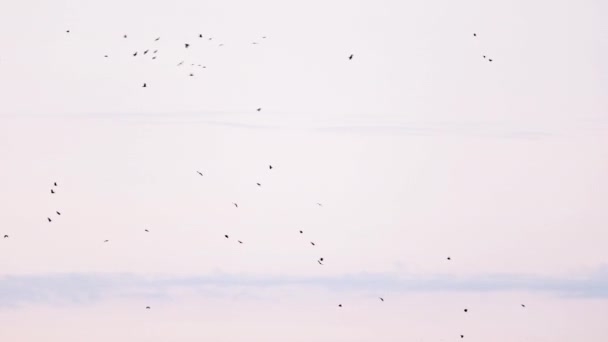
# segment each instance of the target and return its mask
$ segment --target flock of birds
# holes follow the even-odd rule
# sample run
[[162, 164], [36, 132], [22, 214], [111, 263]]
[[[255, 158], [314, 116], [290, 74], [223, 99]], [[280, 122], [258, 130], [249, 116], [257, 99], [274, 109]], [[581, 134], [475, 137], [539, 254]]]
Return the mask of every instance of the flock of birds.
[[[152, 59], [156, 59], [159, 49], [149, 49], [149, 48], [142, 51], [136, 51], [131, 55], [134, 57], [146, 55], [150, 54]], [[58, 186], [57, 182], [53, 182], [53, 186], [50, 190], [51, 195], [55, 194]], [[321, 265], [324, 265], [325, 258], [321, 257], [316, 261]], [[489, 62], [493, 62], [493, 59], [483, 55], [483, 58]], [[206, 68], [206, 66], [192, 63], [191, 66]], [[190, 43], [184, 43], [184, 48], [187, 49], [190, 47]], [[239, 208], [238, 203], [234, 202], [231, 204], [237, 209]], [[152, 42], [158, 42], [162, 37], [156, 37]], [[350, 54], [347, 60], [351, 60], [354, 58], [354, 54]], [[53, 222], [51, 217], [47, 217], [48, 224]], [[185, 61], [180, 61], [177, 65], [178, 67], [183, 65]], [[224, 234], [225, 239], [230, 239], [229, 234]], [[197, 170], [196, 173], [202, 177], [203, 173]], [[2, 237], [6, 240], [10, 235], [6, 234]], [[311, 247], [316, 245], [314, 241], [310, 241]], [[199, 33], [198, 38], [203, 40], [203, 35]], [[453, 259], [449, 256], [446, 257], [447, 261], [451, 261]], [[381, 302], [385, 301], [384, 297], [378, 297]], [[468, 313], [469, 309], [464, 307], [464, 313]], [[272, 171], [273, 166], [269, 164], [268, 169]], [[256, 183], [257, 187], [262, 187], [262, 183]], [[322, 203], [316, 203], [318, 207], [323, 207]], [[344, 306], [340, 302], [337, 307], [341, 308]], [[57, 216], [61, 215], [61, 211], [56, 211]], [[304, 230], [299, 230], [299, 234], [304, 234]], [[128, 35], [124, 34], [122, 38], [127, 39]], [[108, 238], [102, 242], [105, 243], [109, 243]], [[144, 82], [142, 87], [147, 87], [147, 83]], [[259, 113], [262, 109], [261, 107], [256, 109]], [[146, 306], [145, 309], [150, 310], [151, 306]], [[459, 334], [460, 338], [464, 338], [464, 334]], [[521, 304], [522, 309], [526, 307], [525, 304]], [[477, 37], [477, 33], [473, 33], [473, 37]], [[149, 229], [145, 229], [145, 233], [149, 233]], [[240, 240], [236, 240], [240, 244], [244, 243]], [[189, 76], [194, 76], [194, 73], [189, 73]], [[208, 40], [211, 41], [213, 38], [209, 36]], [[70, 34], [70, 30], [66, 30], [66, 33]], [[266, 40], [266, 35], [261, 38]], [[253, 42], [254, 46], [259, 43]], [[108, 58], [107, 54], [103, 57]], [[223, 44], [219, 44], [218, 46], [223, 46]]]

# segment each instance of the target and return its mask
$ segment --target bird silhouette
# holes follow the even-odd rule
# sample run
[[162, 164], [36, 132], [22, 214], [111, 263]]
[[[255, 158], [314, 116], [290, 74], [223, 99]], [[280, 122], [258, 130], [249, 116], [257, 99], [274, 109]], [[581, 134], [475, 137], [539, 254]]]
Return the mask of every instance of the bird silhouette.
[[315, 243], [313, 242], [310, 243], [312, 244], [310, 245], [315, 246]]
[[324, 258], [322, 257], [318, 260], [323, 261], [324, 261]]
[[523, 304], [520, 305], [524, 308], [527, 307]]
[[191, 77], [195, 75], [192, 73], [189, 74], [190, 78]]
[[325, 265], [320, 261], [322, 260], [318, 260], [318, 263], [321, 265]]
[[53, 189], [50, 190], [50, 191], [53, 195], [55, 193]]
[[148, 53], [149, 51], [150, 50], [145, 50], [143, 53], [144, 55]]
[[303, 231], [302, 230], [298, 231], [301, 233], [299, 234], [303, 234]]
[[201, 176], [203, 176], [203, 174], [199, 171], [196, 172]]
[[483, 55], [483, 58], [486, 59], [486, 55]]
[[257, 111], [260, 112], [262, 108], [257, 108]]
[[158, 51], [159, 50], [154, 50], [153, 52], [155, 55]]
[[342, 304], [339, 304], [338, 307], [342, 307]]
[[3, 239], [4, 238], [9, 238], [9, 235], [4, 235]]
[[157, 41], [161, 40], [160, 39], [160, 37], [158, 37], [154, 40]]
[[238, 208], [238, 204], [233, 202], [233, 205], [237, 208]]
[[57, 186], [57, 182], [54, 182], [54, 186]]
[[448, 255], [447, 260], [451, 260], [451, 256], [450, 258]]
[[147, 87], [147, 84], [145, 83], [144, 82], [142, 87], [145, 87], [143, 88]]
[[188, 48], [189, 46], [189, 44], [187, 43], [185, 43], [185, 48]]
[[228, 235], [224, 235], [226, 239], [227, 238], [228, 240], [229, 236]]
[[476, 33], [473, 33], [473, 36], [476, 37], [477, 36]]
[[181, 62], [177, 64], [177, 66], [181, 66], [184, 62], [185, 61], [181, 61]]
[[56, 212], [57, 215], [61, 215], [61, 213], [57, 211]]
[[134, 52], [133, 55], [134, 57], [137, 56], [138, 52]]
[[127, 37], [126, 33], [124, 36], [123, 34], [123, 38], [127, 38]]
[[51, 219], [47, 217], [48, 222], [52, 222], [52, 220]]
[[352, 60], [354, 56], [352, 53], [349, 57], [349, 60]]
[[108, 58], [108, 55], [104, 55], [104, 58]]
[[145, 229], [145, 232], [149, 232], [149, 230], [147, 229]]
[[490, 63], [491, 61], [492, 63], [492, 59], [488, 59]]
[[468, 310], [466, 307], [464, 310], [465, 313], [469, 311]]
[[273, 169], [273, 166], [271, 165], [269, 165], [269, 169]]
[[104, 240], [104, 244], [105, 243], [109, 242], [109, 240]]
[[463, 338], [464, 338], [464, 335], [461, 334], [460, 337]]
[[158, 57], [154, 56], [153, 55], [152, 60], [154, 60]]
[[203, 38], [203, 35], [201, 34], [199, 34], [199, 38]]
[[150, 309], [150, 306], [146, 306], [146, 309]]
[[66, 33], [70, 33], [70, 30], [66, 30]]
[[383, 302], [384, 302], [384, 299], [381, 297], [378, 298]]
[[258, 187], [259, 186], [260, 188], [261, 184], [260, 183], [256, 183]]
[[320, 203], [315, 203], [319, 206], [321, 207], [324, 206]]
[[241, 244], [242, 244], [244, 243], [240, 240], [236, 240]]

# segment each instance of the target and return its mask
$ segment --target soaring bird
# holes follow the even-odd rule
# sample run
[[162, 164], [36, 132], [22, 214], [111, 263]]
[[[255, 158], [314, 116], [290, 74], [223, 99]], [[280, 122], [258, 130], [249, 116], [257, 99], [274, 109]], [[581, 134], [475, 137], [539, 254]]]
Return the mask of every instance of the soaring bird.
[[133, 55], [134, 57], [137, 56], [138, 52], [134, 52]]
[[486, 59], [486, 55], [483, 55], [483, 58]]
[[148, 53], [149, 51], [150, 50], [145, 50], [143, 53], [144, 55]]
[[203, 38], [203, 35], [201, 34], [199, 34], [199, 38]]
[[149, 232], [149, 230], [147, 229], [145, 229], [145, 232]]
[[236, 240], [238, 241], [238, 243], [242, 244], [244, 243], [240, 240]]
[[108, 58], [108, 55], [104, 55], [104, 58]]
[[229, 236], [228, 235], [224, 235], [226, 239], [227, 238], [228, 240]]
[[66, 30], [66, 33], [70, 33], [70, 30]]
[[56, 212], [57, 215], [61, 215], [61, 213], [57, 211]]
[[325, 265], [320, 261], [322, 260], [318, 260], [318, 263], [321, 265]]
[[123, 38], [127, 38], [127, 37], [126, 33], [123, 37]]
[[154, 50], [153, 52], [155, 55], [158, 51], [159, 50]]
[[298, 231], [301, 233], [299, 234], [303, 234], [303, 231], [302, 230]]
[[191, 77], [195, 75], [192, 73], [189, 74], [190, 78]]
[[339, 304], [338, 307], [342, 307], [342, 304]]
[[104, 244], [105, 243], [109, 242], [109, 240], [104, 240]]
[[160, 37], [158, 37], [154, 40], [157, 41], [161, 40], [160, 39]]
[[262, 183], [256, 183], [258, 187], [259, 186], [260, 188], [261, 184]]
[[318, 260], [323, 261], [324, 261], [324, 258], [322, 257]]
[[143, 88], [147, 87], [147, 84], [145, 83], [144, 82], [142, 87], [145, 87]]
[[181, 61], [181, 62], [177, 64], [177, 66], [181, 66], [184, 62], [185, 61]]
[[53, 189], [50, 190], [53, 195], [55, 193]]
[[322, 207], [323, 206], [322, 203], [315, 203], [319, 206]]
[[476, 37], [477, 36], [476, 33], [473, 33], [473, 36]]
[[57, 182], [54, 182], [54, 186], [57, 186]]
[[189, 46], [189, 44], [187, 43], [185, 43], [185, 48], [188, 48]]
[[9, 235], [4, 235], [4, 238], [9, 238]]
[[524, 308], [527, 307], [523, 304], [520, 305]]
[[451, 256], [450, 258], [448, 255], [447, 260], [451, 260]]
[[257, 111], [260, 112], [262, 108], [257, 108]]
[[201, 176], [203, 176], [203, 174], [199, 171], [196, 172]]
[[464, 338], [464, 335], [461, 334], [460, 337], [463, 338]]
[[150, 309], [150, 306], [146, 306], [146, 309]]
[[233, 202], [233, 205], [237, 208], [238, 208], [238, 204]]
[[154, 60], [158, 57], [156, 56], [154, 56], [153, 55], [152, 60]]
[[466, 307], [464, 310], [465, 313], [469, 311], [468, 310]]
[[381, 297], [378, 298], [383, 302], [384, 302], [384, 299]]
[[488, 59], [490, 63], [491, 61], [492, 63], [492, 59]]
[[310, 245], [315, 246], [315, 243], [313, 242], [310, 243], [312, 244]]
[[273, 168], [272, 165], [269, 165], [269, 169], [272, 169]]
[[352, 53], [349, 57], [349, 60], [352, 60], [354, 56]]
[[47, 217], [48, 222], [52, 222], [52, 220], [51, 219]]

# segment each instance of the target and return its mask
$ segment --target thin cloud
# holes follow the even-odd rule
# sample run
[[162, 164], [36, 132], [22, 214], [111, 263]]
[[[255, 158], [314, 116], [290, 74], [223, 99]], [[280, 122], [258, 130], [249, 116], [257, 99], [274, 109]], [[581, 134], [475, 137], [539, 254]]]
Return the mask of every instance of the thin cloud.
[[233, 289], [246, 294], [249, 289], [253, 293], [261, 289], [288, 287], [324, 289], [330, 292], [356, 292], [379, 291], [386, 293], [478, 292], [495, 292], [518, 291], [577, 297], [608, 297], [608, 267], [603, 267], [593, 273], [582, 277], [544, 277], [510, 274], [491, 274], [460, 277], [441, 275], [431, 276], [401, 275], [377, 273], [363, 273], [329, 277], [300, 277], [280, 276], [216, 274], [204, 276], [179, 277], [167, 276], [148, 276], [133, 274], [59, 274], [17, 275], [0, 277], [0, 306], [9, 307], [26, 304], [89, 304], [107, 299], [120, 298], [170, 298], [175, 291], [186, 290], [201, 294], [225, 295]]

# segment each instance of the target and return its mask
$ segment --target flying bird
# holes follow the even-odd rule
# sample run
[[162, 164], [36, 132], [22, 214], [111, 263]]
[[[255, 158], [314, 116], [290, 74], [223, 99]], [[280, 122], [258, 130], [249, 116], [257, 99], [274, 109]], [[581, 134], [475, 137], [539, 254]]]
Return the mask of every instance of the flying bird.
[[146, 306], [146, 309], [150, 309], [150, 306]]
[[477, 36], [476, 33], [473, 33], [473, 36], [476, 37]]
[[324, 206], [320, 203], [315, 203], [319, 206], [321, 207]]
[[324, 261], [324, 258], [322, 257], [318, 260], [323, 261]]
[[466, 307], [464, 310], [465, 313], [469, 311], [468, 310]]
[[490, 63], [491, 61], [492, 63], [492, 59], [488, 59]]
[[257, 108], [257, 111], [260, 112], [262, 108]]
[[134, 57], [137, 56], [138, 52], [136, 52], [134, 53], [133, 54]]
[[160, 39], [160, 37], [158, 37], [154, 40], [157, 41], [161, 40]]
[[338, 307], [342, 307], [342, 304], [339, 304]]
[[187, 43], [185, 43], [185, 48], [188, 48], [189, 46], [189, 44]]
[[201, 176], [203, 176], [203, 174], [199, 171], [196, 172]]
[[123, 37], [123, 38], [127, 38], [127, 37], [126, 33]]
[[320, 261], [322, 260], [318, 260], [318, 263], [321, 265], [325, 265]]
[[349, 57], [349, 60], [352, 60], [354, 56], [352, 53]]
[[313, 242], [310, 243], [312, 244], [310, 245], [315, 246], [315, 243]]
[[243, 242], [239, 240], [238, 241], [241, 245]]
[[301, 233], [299, 234], [303, 234], [303, 231], [302, 230], [298, 231]]
[[105, 243], [109, 242], [109, 240], [104, 240], [104, 244]]
[[104, 55], [104, 58], [108, 58], [108, 55]]
[[142, 87], [145, 87], [143, 88], [147, 87], [147, 84], [145, 83], [144, 82]]
[[450, 258], [448, 255], [447, 260], [451, 260], [451, 256]]
[[195, 75], [192, 73], [189, 74], [190, 78], [191, 77]]
[[486, 55], [483, 55], [483, 58], [486, 59]]
[[260, 188], [261, 184], [260, 183], [256, 183], [258, 187], [259, 186]]
[[384, 302], [384, 299], [381, 297], [378, 298], [383, 302]]
[[153, 55], [152, 60], [154, 60], [158, 57], [154, 56]]
[[50, 190], [53, 195], [55, 193], [53, 189]]
[[233, 202], [233, 205], [237, 208], [238, 208], [238, 204]]
[[54, 182], [54, 186], [57, 186], [57, 182]]
[[9, 238], [9, 236], [8, 235], [4, 235], [4, 238]]
[[66, 30], [66, 33], [70, 33], [70, 30]]
[[52, 222], [52, 220], [51, 219], [47, 217], [48, 222]]
[[203, 38], [203, 35], [201, 34], [199, 34], [199, 38]]
[[527, 307], [523, 304], [520, 305], [524, 308]]
[[272, 165], [269, 165], [269, 169], [272, 169], [273, 168]]
[[224, 235], [226, 239], [227, 238], [228, 240], [229, 236], [228, 235]]
[[463, 338], [464, 338], [464, 335], [461, 334], [460, 337]]
[[56, 212], [57, 215], [61, 215], [61, 213], [57, 211]]
[[181, 61], [181, 62], [177, 64], [177, 66], [181, 66], [184, 62], [185, 61]]
[[149, 230], [147, 229], [145, 229], [145, 232], [149, 232]]
[[143, 53], [144, 55], [148, 53], [149, 51], [150, 50], [145, 50]]

